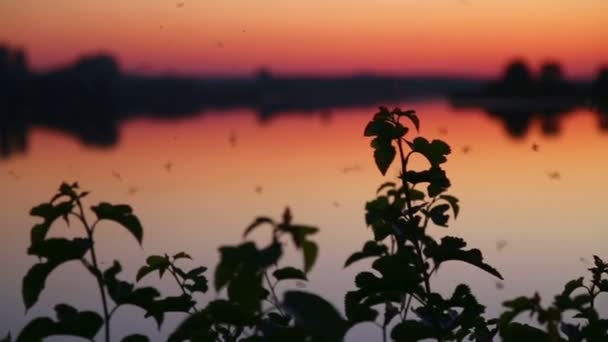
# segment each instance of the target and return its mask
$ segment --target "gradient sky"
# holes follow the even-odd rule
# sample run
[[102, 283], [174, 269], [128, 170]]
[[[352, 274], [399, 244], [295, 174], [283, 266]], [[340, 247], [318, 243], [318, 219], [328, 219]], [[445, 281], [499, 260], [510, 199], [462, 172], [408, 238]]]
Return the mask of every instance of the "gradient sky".
[[542, 0], [528, 1], [494, 0], [267, 0], [260, 1], [244, 0], [87, 0], [79, 1], [1, 0], [0, 5], [0, 42], [26, 47], [32, 67], [43, 69], [71, 62], [81, 54], [105, 51], [116, 55], [124, 68], [155, 72], [176, 72], [206, 74], [250, 74], [263, 65], [278, 73], [309, 73], [340, 74], [358, 72], [441, 73], [479, 75], [496, 75], [510, 58], [523, 57], [536, 67], [545, 59], [561, 60], [568, 76], [588, 78], [594, 75], [600, 65], [608, 63], [608, 1], [602, 0]]

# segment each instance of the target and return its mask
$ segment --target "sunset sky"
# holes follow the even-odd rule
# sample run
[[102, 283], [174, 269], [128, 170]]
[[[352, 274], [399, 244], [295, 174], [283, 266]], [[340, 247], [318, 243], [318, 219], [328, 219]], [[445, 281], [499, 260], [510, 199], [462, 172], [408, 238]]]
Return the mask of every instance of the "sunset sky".
[[347, 74], [364, 71], [385, 73], [392, 72], [407, 74], [444, 74], [490, 76], [498, 74], [508, 60], [514, 57], [523, 57], [536, 67], [545, 59], [561, 60], [568, 77], [591, 78], [600, 66], [608, 63], [608, 0], [546, 0], [524, 1], [500, 0], [267, 0], [134, 0], [78, 1], [2, 0], [0, 4], [0, 42], [26, 48], [32, 67], [41, 70], [71, 62], [80, 55], [104, 51], [115, 55], [125, 69], [156, 73], [160, 72], [247, 75], [264, 66], [278, 73]]

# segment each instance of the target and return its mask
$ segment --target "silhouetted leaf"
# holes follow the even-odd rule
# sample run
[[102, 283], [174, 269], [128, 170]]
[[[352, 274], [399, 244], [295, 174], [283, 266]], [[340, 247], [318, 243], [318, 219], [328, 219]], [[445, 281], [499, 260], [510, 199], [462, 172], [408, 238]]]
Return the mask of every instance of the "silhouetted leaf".
[[288, 233], [292, 238], [294, 244], [297, 248], [301, 248], [304, 241], [307, 239], [308, 235], [312, 235], [316, 234], [319, 230], [318, 228], [312, 226], [300, 225], [284, 224], [280, 224], [278, 227], [280, 231]]
[[192, 260], [192, 257], [188, 254], [184, 252], [180, 252], [176, 254], [173, 257], [174, 260], [180, 259], [184, 258]]
[[295, 279], [308, 280], [305, 274], [300, 270], [293, 267], [283, 267], [285, 268], [278, 269], [273, 272], [273, 275], [278, 281], [288, 279]]
[[184, 284], [185, 288], [192, 292], [199, 292], [206, 293], [208, 290], [208, 283], [207, 279], [203, 276], [198, 276], [189, 278], [194, 283], [190, 284]]
[[260, 270], [265, 269], [276, 264], [280, 258], [282, 254], [282, 245], [277, 240], [273, 240], [271, 244], [265, 248], [261, 250], [256, 250], [256, 254], [254, 258], [247, 262], [253, 262], [253, 264], [249, 267], [253, 267]]
[[245, 237], [254, 230], [254, 229], [263, 224], [269, 224], [273, 227], [275, 225], [274, 221], [270, 218], [266, 217], [257, 217], [254, 221], [254, 222], [249, 225], [245, 230], [243, 234], [243, 237]]
[[189, 295], [185, 295], [174, 297], [169, 297], [158, 299], [160, 295], [159, 291], [155, 288], [151, 287], [145, 287], [135, 288], [133, 284], [115, 278], [121, 270], [121, 266], [116, 260], [111, 267], [103, 273], [103, 280], [106, 285], [111, 299], [118, 305], [133, 305], [142, 309], [146, 312], [145, 317], [153, 317], [159, 327], [163, 322], [165, 312], [188, 312], [194, 303]]
[[285, 293], [283, 303], [285, 307], [294, 318], [296, 327], [301, 328], [312, 335], [314, 341], [341, 341], [348, 327], [347, 323], [330, 303], [320, 297], [313, 294], [296, 291], [289, 291]]
[[565, 284], [564, 289], [561, 294], [565, 296], [570, 296], [576, 289], [581, 288], [584, 286], [583, 281], [584, 279], [585, 278], [581, 277], [575, 280], [572, 280]]
[[447, 223], [449, 218], [449, 216], [445, 214], [450, 208], [451, 207], [447, 204], [441, 204], [433, 207], [428, 214], [428, 215], [435, 224], [439, 226], [447, 227]]
[[366, 284], [367, 287], [372, 286], [371, 289], [386, 291], [397, 291], [408, 292], [415, 291], [422, 280], [414, 264], [414, 256], [410, 249], [402, 248], [395, 254], [389, 255], [385, 255], [375, 260], [372, 264], [372, 268], [378, 271], [382, 275], [381, 282]]
[[307, 240], [303, 242], [302, 247], [304, 262], [304, 271], [306, 274], [311, 270], [315, 263], [317, 259], [318, 255], [318, 248], [317, 244], [311, 241]]
[[416, 190], [417, 189], [410, 189], [409, 192], [410, 199], [411, 201], [424, 200], [425, 196], [424, 192]]
[[399, 108], [395, 108], [393, 111], [396, 115], [400, 117], [404, 116], [408, 118], [414, 125], [417, 131], [419, 131], [420, 123], [415, 111], [413, 110], [409, 110], [403, 111]]
[[440, 245], [428, 245], [425, 253], [435, 261], [436, 265], [439, 265], [444, 262], [452, 260], [459, 260], [471, 264], [501, 279], [503, 279], [499, 272], [491, 266], [483, 262], [482, 252], [477, 249], [463, 250], [466, 244], [463, 239], [454, 237], [443, 237]]
[[551, 338], [547, 333], [539, 329], [526, 324], [517, 323], [515, 322], [501, 328], [500, 330], [500, 334], [504, 342], [517, 342], [526, 341], [543, 342], [547, 342], [564, 341], [560, 338], [555, 339]]
[[156, 269], [151, 267], [147, 265], [141, 266], [137, 273], [136, 277], [136, 281], [139, 281], [148, 274], [155, 271]]
[[434, 337], [435, 333], [432, 327], [426, 325], [421, 322], [412, 320], [406, 320], [396, 325], [391, 332], [391, 338], [398, 342], [402, 341], [407, 342], [413, 341], [417, 341]]
[[31, 245], [28, 249], [28, 254], [37, 256], [42, 258], [46, 258], [57, 262], [78, 259], [82, 257], [88, 251], [91, 246], [90, 240], [82, 238], [76, 238], [72, 240], [61, 238], [50, 238]]
[[229, 283], [227, 290], [230, 301], [240, 304], [245, 310], [256, 311], [260, 309], [261, 301], [265, 295], [265, 290], [262, 285], [262, 275], [255, 272], [255, 270], [249, 270], [241, 269]]
[[446, 155], [450, 154], [451, 150], [448, 144], [440, 140], [434, 140], [430, 143], [424, 137], [418, 137], [413, 140], [413, 151], [420, 153], [425, 156], [432, 166], [437, 166], [447, 161]]
[[274, 324], [281, 326], [288, 326], [289, 322], [290, 322], [291, 318], [287, 316], [284, 316], [275, 312], [269, 312], [267, 316], [268, 320], [272, 322]]
[[395, 126], [384, 120], [373, 120], [368, 123], [364, 131], [364, 136], [390, 136]]
[[442, 195], [438, 197], [445, 200], [450, 204], [450, 205], [454, 213], [454, 218], [457, 218], [460, 209], [459, 204], [459, 199], [453, 196], [449, 195]]
[[217, 323], [231, 324], [238, 326], [246, 326], [252, 324], [253, 320], [253, 315], [248, 311], [243, 309], [241, 306], [236, 303], [224, 300], [216, 300], [209, 303], [205, 310], [211, 320]]
[[125, 228], [136, 238], [140, 245], [142, 244], [143, 234], [143, 229], [139, 220], [132, 212], [131, 206], [125, 205], [114, 205], [103, 202], [96, 206], [92, 206], [91, 208], [99, 220], [107, 219], [119, 223]]
[[43, 217], [44, 222], [34, 225], [31, 231], [31, 244], [34, 244], [45, 239], [50, 228], [57, 218], [62, 217], [67, 217], [72, 210], [74, 204], [70, 201], [67, 201], [56, 204], [50, 203], [44, 203], [32, 208], [29, 215]]
[[604, 261], [596, 255], [593, 255], [594, 261], [594, 263], [596, 267], [601, 269], [606, 267], [607, 266], [605, 262], [604, 264]]
[[140, 281], [143, 277], [152, 272], [157, 271], [159, 272], [159, 277], [162, 278], [162, 277], [171, 264], [170, 260], [169, 260], [168, 256], [152, 255], [146, 259], [147, 265], [142, 266], [138, 271], [136, 277], [136, 281]]
[[533, 313], [539, 309], [540, 305], [540, 296], [536, 293], [534, 297], [530, 297], [521, 296], [516, 298], [512, 300], [505, 301], [502, 305], [510, 309], [505, 311], [500, 315], [499, 322], [499, 326], [505, 326], [512, 322], [513, 319], [518, 315], [525, 312], [529, 311]]
[[31, 308], [37, 301], [41, 292], [44, 289], [46, 280], [50, 273], [58, 266], [67, 261], [81, 259], [90, 248], [90, 243], [88, 239], [78, 239], [71, 240], [56, 238], [43, 240], [31, 246], [28, 250], [28, 254], [46, 258], [46, 262], [38, 263], [32, 266], [23, 279], [22, 286], [22, 295], [26, 309]]
[[88, 339], [93, 339], [103, 324], [103, 319], [97, 313], [89, 311], [84, 311], [80, 312], [72, 307], [65, 304], [60, 304], [55, 307], [59, 320], [55, 321], [47, 317], [34, 319], [25, 326], [17, 338], [15, 342], [26, 342], [41, 341], [45, 338], [51, 336], [63, 335], [76, 336]]
[[199, 266], [201, 267], [197, 267], [187, 272], [186, 277], [187, 278], [193, 279], [193, 278], [197, 277], [203, 273], [207, 270], [207, 267], [203, 266]]
[[374, 150], [374, 158], [376, 165], [381, 173], [385, 175], [394, 159], [396, 155], [396, 150], [390, 143], [380, 146]]
[[345, 262], [344, 267], [346, 267], [355, 262], [365, 258], [379, 256], [386, 253], [387, 249], [386, 245], [372, 241], [367, 241], [364, 245], [362, 251], [353, 253]]
[[445, 171], [438, 166], [434, 166], [430, 168], [430, 169], [418, 172], [416, 171], [407, 171], [404, 178], [407, 181], [414, 184], [423, 183], [429, 183], [427, 190], [429, 196], [434, 197], [440, 194], [451, 186], [450, 182], [446, 175]]
[[[129, 303], [135, 305], [136, 305], [142, 308], [146, 311], [145, 317], [153, 317], [156, 321], [159, 327], [162, 323], [164, 319], [164, 314], [170, 312], [182, 312], [187, 313], [195, 304], [191, 296], [185, 294], [178, 296], [171, 296], [160, 299], [148, 299], [149, 294], [143, 294], [141, 299], [130, 299], [135, 303]], [[136, 298], [138, 296], [137, 292], [138, 290], [133, 291], [132, 298]], [[148, 289], [147, 287], [142, 289]]]
[[123, 342], [149, 342], [149, 340], [147, 336], [139, 334], [134, 334], [125, 337], [120, 341]]
[[[236, 247], [228, 246], [224, 246], [219, 248], [220, 254], [220, 261], [215, 270], [215, 287], [216, 291], [220, 291], [232, 278], [236, 272], [244, 257], [250, 258], [252, 254], [250, 253], [245, 253], [242, 246]], [[247, 245], [255, 249], [252, 243]]]
[[10, 333], [8, 333], [5, 337], [0, 340], [0, 342], [12, 342], [12, 338]]
[[345, 313], [350, 323], [353, 324], [360, 322], [369, 321], [375, 321], [378, 315], [377, 311], [371, 308], [371, 305], [361, 304], [361, 300], [367, 297], [367, 291], [363, 290], [359, 290], [357, 291], [351, 291], [347, 292], [344, 298]]
[[[199, 342], [215, 342], [217, 339], [217, 334], [212, 329], [213, 321], [207, 309], [196, 313], [189, 316], [172, 332], [167, 341], [170, 342], [180, 342], [184, 341]], [[208, 307], [212, 305], [212, 301], [208, 306]]]
[[387, 188], [394, 188], [396, 187], [396, 183], [392, 182], [384, 182], [377, 190], [377, 194], [378, 194], [383, 190]]
[[60, 196], [65, 196], [71, 199], [75, 199], [79, 197], [76, 191], [79, 187], [78, 183], [69, 184], [65, 182], [64, 182], [60, 185], [59, 192], [55, 197], [53, 201]]

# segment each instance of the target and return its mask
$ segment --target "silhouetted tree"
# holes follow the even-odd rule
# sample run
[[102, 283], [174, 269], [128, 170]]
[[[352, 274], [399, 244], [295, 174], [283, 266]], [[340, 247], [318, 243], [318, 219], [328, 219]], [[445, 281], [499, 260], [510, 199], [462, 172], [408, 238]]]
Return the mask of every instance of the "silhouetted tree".
[[592, 89], [592, 93], [593, 97], [600, 99], [602, 98], [606, 99], [608, 96], [608, 66], [600, 69], [596, 78], [593, 82]]
[[503, 76], [502, 83], [506, 90], [512, 92], [516, 94], [530, 94], [532, 90], [534, 84], [532, 75], [529, 68], [525, 62], [521, 60], [516, 60], [509, 64], [506, 69]]

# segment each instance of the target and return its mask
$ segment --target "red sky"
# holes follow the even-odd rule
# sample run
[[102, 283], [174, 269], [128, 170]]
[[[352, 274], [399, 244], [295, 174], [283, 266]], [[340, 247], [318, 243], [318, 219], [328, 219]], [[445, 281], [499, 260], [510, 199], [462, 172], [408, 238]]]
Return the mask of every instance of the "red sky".
[[600, 65], [608, 64], [608, 21], [602, 19], [608, 11], [608, 2], [604, 0], [546, 0], [524, 1], [500, 0], [289, 0], [229, 0], [129, 0], [84, 1], [56, 0], [52, 1], [22, 0], [0, 2], [0, 41], [26, 48], [32, 67], [43, 69], [71, 62], [81, 54], [105, 51], [117, 56], [123, 68], [157, 72], [172, 72], [206, 74], [251, 74], [263, 65], [278, 73], [346, 74], [355, 72], [442, 73], [486, 76], [497, 75], [508, 60], [514, 57], [523, 57], [536, 67], [545, 59], [561, 60], [568, 77], [592, 77]]

